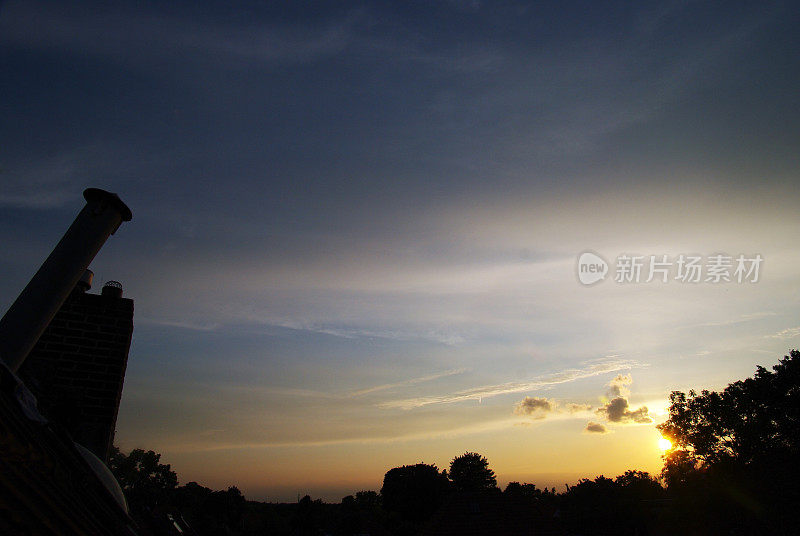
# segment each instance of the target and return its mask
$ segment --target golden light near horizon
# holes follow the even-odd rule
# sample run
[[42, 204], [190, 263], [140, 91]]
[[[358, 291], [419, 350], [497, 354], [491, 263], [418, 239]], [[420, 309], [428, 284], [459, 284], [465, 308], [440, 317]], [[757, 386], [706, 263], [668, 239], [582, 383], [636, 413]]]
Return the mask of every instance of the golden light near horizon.
[[669, 439], [662, 437], [658, 439], [658, 445], [659, 449], [665, 452], [671, 449], [672, 449], [672, 443]]

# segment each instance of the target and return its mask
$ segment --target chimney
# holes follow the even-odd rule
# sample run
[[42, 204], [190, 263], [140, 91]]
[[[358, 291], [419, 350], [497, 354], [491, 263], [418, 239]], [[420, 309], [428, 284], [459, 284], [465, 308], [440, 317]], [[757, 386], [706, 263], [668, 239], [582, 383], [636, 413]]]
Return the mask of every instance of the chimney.
[[76, 286], [92, 260], [110, 235], [114, 233], [123, 221], [131, 221], [132, 212], [117, 195], [99, 189], [89, 188], [82, 193], [87, 202], [63, 237], [0, 321], [0, 357], [13, 372], [17, 371], [53, 317]]
[[84, 293], [91, 289], [94, 275], [91, 270], [87, 269], [84, 272], [76, 286], [77, 291]]
[[106, 282], [103, 287], [101, 291], [102, 296], [110, 297], [121, 298], [123, 294], [123, 288], [121, 283], [117, 281], [112, 280]]

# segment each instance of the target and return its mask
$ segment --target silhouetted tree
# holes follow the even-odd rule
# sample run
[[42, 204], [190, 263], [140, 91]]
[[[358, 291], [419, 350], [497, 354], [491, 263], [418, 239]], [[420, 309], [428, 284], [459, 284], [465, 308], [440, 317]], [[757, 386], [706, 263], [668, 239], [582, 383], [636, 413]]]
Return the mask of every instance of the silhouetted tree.
[[661, 475], [668, 488], [674, 490], [682, 486], [689, 485], [692, 480], [697, 478], [700, 473], [700, 469], [696, 460], [691, 453], [685, 450], [675, 449], [668, 452], [663, 456], [665, 463]]
[[305, 535], [318, 534], [323, 527], [324, 517], [323, 505], [321, 499], [313, 500], [309, 495], [305, 495], [298, 503], [293, 517], [291, 522], [292, 528], [292, 534], [299, 535]]
[[132, 507], [140, 505], [153, 506], [168, 500], [171, 493], [177, 486], [177, 476], [168, 464], [159, 464], [161, 455], [151, 450], [133, 449], [127, 456], [116, 447], [113, 447], [109, 462], [109, 467], [117, 479]]
[[203, 504], [207, 498], [213, 491], [209, 488], [202, 486], [195, 482], [190, 482], [182, 486], [177, 487], [172, 494], [174, 505], [180, 508], [190, 507]]
[[377, 492], [371, 490], [367, 491], [360, 491], [356, 493], [355, 498], [356, 503], [359, 508], [364, 509], [372, 509], [377, 508], [380, 504], [380, 497]]
[[521, 500], [526, 502], [532, 506], [537, 506], [541, 510], [543, 509], [549, 511], [555, 508], [557, 498], [555, 492], [555, 488], [550, 492], [546, 486], [544, 489], [539, 489], [535, 484], [529, 483], [520, 484], [519, 482], [513, 481], [508, 483], [502, 494], [512, 500]]
[[207, 498], [204, 504], [204, 508], [208, 515], [230, 528], [239, 527], [246, 502], [244, 497], [237, 487], [233, 486], [224, 491], [213, 491]]
[[541, 493], [541, 490], [538, 490], [534, 484], [521, 484], [517, 481], [513, 481], [508, 483], [504, 491], [505, 495], [531, 498], [535, 497], [537, 493]]
[[581, 534], [594, 534], [598, 535], [613, 534], [618, 532], [619, 519], [616, 514], [618, 507], [617, 498], [617, 487], [614, 481], [604, 476], [599, 476], [592, 480], [584, 478], [574, 485], [567, 487], [567, 491], [561, 496], [561, 503], [565, 525], [569, 531]]
[[755, 530], [759, 527], [778, 533], [798, 522], [796, 509], [784, 506], [800, 502], [800, 473], [797, 460], [800, 455], [800, 352], [793, 350], [769, 371], [759, 365], [754, 377], [730, 383], [722, 392], [707, 391], [673, 392], [670, 397], [669, 419], [657, 427], [676, 447], [664, 457], [665, 463], [662, 474], [673, 496], [692, 511], [695, 519], [713, 518], [719, 526], [740, 530]]
[[195, 482], [190, 482], [185, 485], [177, 487], [172, 493], [173, 516], [178, 514], [196, 531], [199, 536], [207, 536], [236, 533], [242, 524], [242, 518], [247, 506], [247, 502], [237, 487], [233, 486], [224, 491], [214, 491]]
[[601, 535], [636, 535], [648, 533], [647, 527], [657, 526], [657, 514], [653, 512], [654, 501], [665, 497], [665, 491], [654, 477], [645, 472], [628, 469], [624, 474], [612, 479], [600, 475], [593, 480], [581, 479], [575, 486], [568, 486], [566, 492], [558, 498], [563, 510], [563, 520], [566, 527], [570, 532]]
[[462, 455], [456, 457], [451, 461], [449, 475], [456, 488], [461, 491], [476, 491], [496, 489], [497, 485], [495, 474], [488, 466], [488, 462], [486, 458], [477, 453], [471, 452], [467, 452]]
[[440, 472], [435, 465], [420, 464], [397, 467], [390, 470], [385, 474], [381, 494], [383, 506], [387, 511], [395, 513], [413, 524], [417, 525], [428, 519], [441, 504], [450, 487], [450, 483], [444, 471]]
[[347, 536], [360, 533], [361, 522], [359, 509], [355, 498], [352, 494], [342, 498], [339, 508], [339, 515], [333, 532], [336, 535]]
[[759, 366], [754, 377], [732, 383], [720, 393], [704, 390], [699, 394], [690, 390], [688, 398], [685, 393], [676, 391], [670, 395], [669, 419], [658, 427], [662, 434], [670, 439], [677, 449], [684, 450], [702, 466], [731, 461], [744, 464], [762, 461], [766, 458], [798, 452], [800, 445], [800, 352], [792, 349], [791, 357], [785, 356], [771, 371]]
[[616, 477], [615, 482], [619, 489], [623, 499], [633, 501], [654, 500], [663, 498], [665, 496], [664, 489], [655, 477], [652, 476], [647, 472], [636, 470], [628, 470], [622, 475]]

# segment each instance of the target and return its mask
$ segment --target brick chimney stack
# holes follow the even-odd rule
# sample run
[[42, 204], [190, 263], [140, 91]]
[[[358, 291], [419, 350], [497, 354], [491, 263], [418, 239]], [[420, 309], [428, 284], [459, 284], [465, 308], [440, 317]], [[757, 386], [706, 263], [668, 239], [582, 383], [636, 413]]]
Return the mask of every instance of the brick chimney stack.
[[84, 275], [56, 314], [20, 369], [19, 374], [37, 398], [40, 411], [47, 417], [65, 429], [75, 441], [86, 447], [102, 460], [106, 461], [113, 441], [116, 421], [122, 390], [133, 329], [134, 300], [123, 298], [122, 284], [111, 280], [104, 285], [100, 294], [88, 293], [91, 286], [91, 271], [87, 270], [88, 274]]

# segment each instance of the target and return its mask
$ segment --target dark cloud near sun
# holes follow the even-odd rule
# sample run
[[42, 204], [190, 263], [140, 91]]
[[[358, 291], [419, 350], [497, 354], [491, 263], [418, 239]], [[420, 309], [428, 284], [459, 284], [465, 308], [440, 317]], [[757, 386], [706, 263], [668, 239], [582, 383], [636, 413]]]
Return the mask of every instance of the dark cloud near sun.
[[595, 410], [596, 414], [609, 422], [622, 424], [627, 423], [645, 424], [652, 423], [653, 420], [646, 405], [634, 410], [630, 408], [628, 398], [630, 395], [630, 385], [634, 382], [630, 374], [619, 374], [609, 382], [609, 397], [612, 398], [601, 407]]
[[[636, 409], [631, 408], [628, 398], [633, 380], [631, 374], [618, 374], [607, 384], [609, 400], [594, 410], [595, 414], [609, 423], [618, 424], [648, 424], [654, 422], [647, 407], [643, 406]], [[556, 401], [543, 397], [535, 397], [527, 396], [514, 406], [514, 414], [528, 416], [537, 420], [543, 419], [552, 413], [566, 412], [573, 415], [587, 412], [592, 410], [591, 404], [569, 402], [561, 410]], [[593, 433], [608, 433], [607, 427], [603, 424], [590, 421], [587, 425], [585, 431]]]
[[585, 427], [584, 431], [588, 433], [594, 433], [605, 434], [609, 432], [605, 425], [591, 421]]
[[553, 401], [546, 398], [526, 396], [523, 400], [516, 404], [514, 411], [515, 414], [520, 415], [526, 415], [536, 419], [544, 419], [547, 415], [556, 410], [557, 404]]
[[600, 408], [596, 409], [597, 414], [605, 418], [610, 422], [617, 423], [634, 423], [643, 424], [652, 423], [653, 419], [649, 415], [648, 409], [645, 405], [631, 412], [627, 398], [622, 397], [618, 397], [613, 399]]

